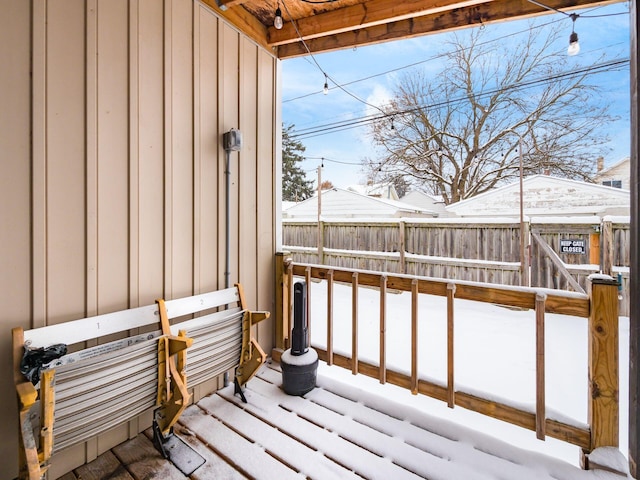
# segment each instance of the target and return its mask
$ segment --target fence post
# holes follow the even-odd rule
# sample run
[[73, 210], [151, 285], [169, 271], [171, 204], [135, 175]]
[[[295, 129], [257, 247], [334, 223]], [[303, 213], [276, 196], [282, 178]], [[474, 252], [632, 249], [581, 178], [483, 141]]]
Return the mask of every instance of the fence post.
[[601, 255], [601, 265], [602, 273], [608, 275], [612, 275], [612, 270], [614, 258], [613, 224], [609, 219], [602, 222], [601, 233], [602, 248]]
[[398, 222], [399, 234], [399, 244], [398, 248], [400, 256], [400, 273], [407, 274], [406, 265], [406, 248], [405, 241], [406, 243], [405, 236], [405, 222], [401, 220]]
[[603, 446], [610, 446], [617, 447], [619, 440], [619, 395], [618, 374], [619, 370], [618, 349], [618, 300], [617, 282], [611, 277], [604, 275], [593, 275], [589, 277], [588, 290], [590, 301], [590, 313], [588, 324], [589, 401], [588, 420], [591, 430], [591, 450]]
[[320, 220], [318, 222], [318, 243], [317, 247], [318, 257], [318, 264], [323, 265], [324, 263], [324, 221]]

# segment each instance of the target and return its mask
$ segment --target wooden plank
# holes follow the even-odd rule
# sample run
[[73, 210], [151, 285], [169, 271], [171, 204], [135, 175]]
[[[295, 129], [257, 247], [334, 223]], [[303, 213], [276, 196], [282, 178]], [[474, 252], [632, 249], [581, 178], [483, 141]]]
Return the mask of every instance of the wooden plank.
[[[32, 348], [47, 346], [56, 343], [72, 344], [140, 327], [159, 324], [158, 310], [156, 305], [145, 306], [63, 323], [26, 331], [24, 335]], [[166, 301], [168, 317], [171, 319], [217, 307], [229, 303], [236, 303], [239, 299], [237, 288], [232, 288], [180, 299]]]
[[590, 449], [605, 446], [617, 447], [619, 443], [619, 397], [618, 372], [619, 368], [618, 349], [619, 345], [618, 332], [618, 313], [617, 282], [610, 278], [593, 278], [590, 287], [592, 306], [588, 323], [589, 327], [588, 343], [589, 397], [588, 422], [592, 430]]
[[[535, 430], [535, 415], [501, 403], [479, 398], [473, 395], [462, 392], [456, 392], [456, 405], [461, 406], [470, 410], [531, 430]], [[547, 435], [584, 448], [590, 443], [590, 432], [586, 430], [554, 420], [546, 419], [546, 431]]]
[[415, 396], [418, 392], [418, 280], [414, 279], [412, 282], [411, 299], [411, 375], [411, 391]]
[[597, 265], [601, 265], [600, 256], [600, 239], [601, 233], [589, 233], [589, 263]]
[[[535, 431], [535, 414], [495, 401], [480, 398], [458, 390], [455, 394], [455, 404], [462, 407], [502, 421], [510, 423], [529, 430]], [[590, 431], [555, 420], [546, 419], [546, 435], [588, 449], [590, 444]], [[418, 392], [441, 401], [447, 401], [448, 393], [446, 387], [420, 378]], [[387, 382], [407, 389], [411, 389], [411, 376], [388, 368], [387, 373]], [[378, 367], [362, 361], [358, 361], [358, 373], [377, 379], [379, 374]], [[350, 358], [334, 353], [334, 365], [349, 369], [353, 364]], [[326, 351], [318, 347], [314, 346], [321, 360], [326, 361]]]
[[[307, 445], [309, 434], [299, 440], [296, 435], [302, 428], [313, 429], [312, 435], [316, 436], [320, 426], [305, 425], [304, 416], [291, 424], [293, 414], [282, 410], [270, 396], [264, 397], [252, 388], [259, 383], [267, 390], [274, 387], [257, 380], [248, 390], [249, 402], [258, 407], [250, 410], [251, 414], [243, 409], [239, 408], [238, 398], [228, 389], [204, 399], [199, 406], [205, 409], [209, 415], [223, 423], [241, 435], [264, 447], [267, 453], [307, 478], [337, 479], [348, 478], [357, 479], [356, 475], [339, 466], [331, 459], [324, 455], [319, 455], [315, 445]], [[266, 373], [275, 373], [278, 378], [282, 377], [271, 369]], [[328, 436], [329, 432], [325, 432], [324, 437]]]
[[78, 475], [71, 478], [78, 478], [85, 480], [133, 480], [133, 478], [119, 461], [115, 455], [111, 451], [107, 451], [99, 456], [91, 462], [80, 467], [74, 471]]
[[71, 0], [52, 5], [48, 1], [45, 9], [46, 27], [45, 47], [46, 65], [45, 81], [46, 89], [46, 121], [45, 220], [46, 240], [44, 245], [46, 260], [44, 279], [46, 283], [46, 320], [48, 324], [59, 323], [85, 315], [86, 304], [87, 272], [86, 254], [87, 230], [85, 205], [87, 193], [86, 184], [86, 97], [77, 93], [86, 91], [86, 2], [79, 0]]
[[[258, 178], [258, 166], [263, 155], [257, 148], [257, 134], [258, 49], [255, 43], [243, 36], [238, 36], [239, 50], [238, 67], [239, 71], [238, 100], [238, 128], [243, 133], [242, 140], [242, 149], [238, 163], [232, 166], [232, 171], [237, 171], [238, 179], [238, 245], [237, 250], [239, 254], [237, 262], [238, 281], [242, 279], [246, 293], [251, 305], [257, 305], [257, 292], [258, 238], [258, 204], [257, 189], [260, 182]], [[254, 337], [258, 329], [254, 328], [252, 333]]]
[[[257, 237], [257, 257], [256, 274], [253, 280], [257, 289], [257, 304], [253, 307], [265, 309], [272, 304], [275, 292], [273, 252], [279, 249], [281, 235], [280, 212], [275, 206], [278, 202], [276, 192], [281, 192], [281, 170], [277, 153], [282, 151], [281, 138], [279, 134], [282, 122], [278, 120], [282, 109], [274, 107], [281, 105], [280, 74], [278, 70], [281, 66], [272, 53], [258, 48], [257, 92], [257, 147], [258, 159], [256, 168], [258, 181], [257, 192], [256, 231], [252, 233]], [[274, 319], [259, 323], [256, 338], [265, 349], [273, 343]], [[249, 211], [242, 215], [250, 215]]]
[[379, 370], [379, 380], [382, 385], [386, 382], [386, 297], [387, 277], [383, 275], [380, 278], [380, 289], [379, 294], [380, 298], [379, 313], [379, 359], [380, 365]]
[[308, 266], [305, 271], [306, 293], [306, 302], [307, 302], [305, 306], [306, 310], [307, 326], [307, 345], [310, 345], [311, 341], [311, 326], [312, 320], [311, 297], [311, 270]]
[[208, 480], [212, 479], [239, 480], [248, 478], [237, 470], [223, 458], [216, 453], [198, 438], [197, 432], [194, 432], [187, 427], [179, 423], [174, 428], [176, 434], [206, 460], [206, 463], [197, 469], [189, 478], [193, 480]]
[[[182, 424], [198, 435], [199, 439], [203, 442], [219, 456], [248, 478], [260, 478], [266, 480], [274, 480], [299, 478], [297, 472], [282, 463], [278, 459], [266, 452], [264, 448], [219, 420], [209, 415], [202, 409], [197, 406], [192, 406], [186, 410], [181, 420]], [[209, 404], [211, 397], [206, 397], [198, 403], [205, 408]]]
[[54, 384], [55, 386], [55, 370], [42, 371], [41, 380], [40, 395], [41, 406], [42, 426], [40, 432], [40, 453], [42, 454], [44, 462], [47, 462], [51, 457], [53, 449], [53, 431], [54, 419], [55, 397]]
[[276, 284], [275, 307], [275, 348], [284, 351], [286, 339], [288, 338], [288, 328], [289, 296], [287, 268], [285, 265], [286, 254], [282, 252], [276, 252]]
[[168, 460], [164, 459], [160, 453], [155, 448], [150, 440], [145, 435], [139, 435], [134, 438], [113, 448], [112, 451], [117, 458], [126, 468], [136, 480], [142, 480], [150, 478], [161, 478], [164, 480], [183, 480], [187, 478]]
[[278, 30], [273, 27], [268, 29], [268, 41], [270, 45], [275, 46], [298, 42], [301, 35], [305, 40], [373, 26], [434, 13], [440, 11], [481, 3], [481, 0], [461, 0], [452, 5], [446, 5], [436, 0], [425, 2], [411, 2], [399, 3], [386, 0], [371, 0], [365, 4], [360, 3], [342, 8], [328, 11], [298, 19], [295, 27], [289, 22], [285, 22], [282, 28]]
[[357, 374], [359, 369], [358, 364], [358, 288], [359, 274], [355, 271], [352, 275], [352, 340], [351, 363], [352, 374]]
[[[502, 286], [493, 284], [480, 285], [475, 283], [456, 282], [456, 298], [530, 309], [535, 308], [535, 295], [540, 289], [521, 287]], [[545, 306], [547, 313], [552, 313], [588, 317], [589, 313], [589, 299], [586, 294], [574, 292], [565, 292], [561, 294], [555, 294], [544, 289], [547, 299]], [[431, 278], [421, 280], [419, 284], [419, 293], [442, 296], [446, 296], [448, 282], [444, 280]], [[411, 292], [413, 277], [408, 275], [387, 275], [387, 287], [391, 289]], [[362, 271], [358, 270], [358, 284], [364, 286], [379, 287], [381, 273]], [[334, 274], [334, 281], [346, 283], [351, 283], [353, 274], [357, 272], [353, 269], [339, 269], [332, 267]], [[328, 267], [311, 265], [311, 278], [326, 279]], [[294, 263], [292, 268], [294, 275], [302, 276], [306, 274], [307, 265]]]
[[210, 292], [198, 295], [185, 297], [172, 300], [168, 300], [165, 302], [169, 319], [174, 319], [181, 316], [199, 312], [223, 306], [240, 302], [240, 296], [237, 286]]
[[222, 16], [233, 25], [263, 47], [268, 50], [270, 49], [266, 39], [267, 29], [259, 20], [248, 12], [243, 7], [223, 10], [219, 7], [216, 0], [203, 0], [203, 3], [216, 12], [217, 15]]
[[[69, 472], [67, 473], [61, 477], [60, 477], [56, 480], [79, 480], [77, 476], [72, 472]], [[115, 479], [118, 480], [120, 479]]]
[[[165, 134], [165, 109], [172, 106], [165, 101], [164, 90], [165, 81], [171, 81], [170, 77], [164, 75], [164, 45], [165, 33], [170, 36], [170, 32], [164, 30], [164, 4], [160, 2], [148, 2], [138, 1], [130, 5], [137, 10], [137, 23], [132, 17], [129, 24], [135, 25], [136, 31], [130, 38], [138, 43], [132, 57], [137, 63], [137, 70], [130, 80], [131, 90], [135, 92], [132, 96], [132, 103], [137, 98], [136, 108], [139, 114], [131, 123], [131, 129], [136, 131], [138, 142], [135, 155], [131, 160], [131, 168], [136, 171], [137, 177], [131, 177], [136, 183], [137, 198], [130, 198], [131, 207], [135, 212], [131, 219], [132, 223], [131, 234], [136, 236], [131, 240], [138, 242], [132, 248], [131, 268], [137, 273], [130, 281], [133, 285], [134, 278], [138, 278], [137, 289], [139, 294], [132, 299], [132, 306], [151, 304], [160, 294], [164, 294], [165, 276], [165, 233], [164, 229], [165, 207], [165, 171], [164, 166], [165, 150], [164, 146]], [[133, 223], [136, 217], [138, 223]]]
[[456, 285], [452, 283], [447, 285], [447, 393], [447, 404], [449, 408], [454, 408], [455, 404], [455, 393], [454, 370], [454, 298], [456, 290]]
[[[378, 43], [401, 38], [405, 39], [428, 34], [433, 34], [466, 26], [479, 26], [510, 19], [522, 18], [551, 13], [550, 11], [535, 4], [510, 0], [496, 0], [482, 4], [466, 6], [419, 17], [406, 19], [393, 22], [307, 40], [307, 47], [303, 46], [301, 42], [282, 45], [278, 46], [278, 57], [283, 59], [307, 54], [307, 48], [313, 53], [317, 53]], [[594, 0], [578, 0], [572, 6], [573, 8], [586, 7], [594, 4]], [[563, 6], [561, 0], [547, 0], [545, 4], [553, 8], [559, 8]]]
[[602, 269], [602, 273], [608, 275], [612, 275], [612, 268], [614, 264], [614, 244], [613, 225], [610, 220], [603, 220], [601, 236], [602, 240], [602, 259], [599, 263]]
[[333, 299], [334, 293], [333, 274], [333, 270], [329, 270], [327, 278], [327, 343], [327, 363], [330, 367], [333, 363]]
[[160, 318], [156, 315], [158, 311], [156, 304], [147, 306], [71, 321], [30, 330], [25, 332], [25, 341], [29, 340], [32, 348], [48, 346], [57, 343], [64, 343], [69, 345], [111, 334], [158, 323]]
[[577, 283], [571, 274], [570, 274], [565, 265], [556, 253], [544, 240], [539, 234], [532, 232], [531, 235], [533, 239], [537, 242], [543, 252], [553, 263], [562, 275], [576, 292], [585, 293], [583, 288]]
[[539, 440], [545, 440], [546, 417], [545, 408], [546, 403], [545, 396], [545, 304], [546, 296], [542, 294], [536, 295], [536, 306], [535, 310], [536, 314], [536, 435]]

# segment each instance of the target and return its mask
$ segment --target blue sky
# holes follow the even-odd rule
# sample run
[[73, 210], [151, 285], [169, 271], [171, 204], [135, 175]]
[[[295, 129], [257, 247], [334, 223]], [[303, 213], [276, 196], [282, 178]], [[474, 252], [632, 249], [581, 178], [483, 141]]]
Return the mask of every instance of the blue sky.
[[[349, 92], [370, 104], [379, 105], [387, 100], [398, 77], [411, 69], [403, 67], [418, 63], [413, 67], [436, 73], [442, 68], [442, 62], [435, 57], [446, 49], [445, 43], [453, 34], [437, 34], [417, 38], [315, 55], [315, 61], [309, 57], [291, 59], [282, 61], [283, 81], [282, 85], [283, 121], [285, 125], [294, 124], [296, 131], [324, 126], [333, 122], [360, 118], [376, 111], [342, 91], [329, 81], [330, 92], [326, 95], [322, 93], [325, 78], [315, 62], [336, 82], [342, 85]], [[364, 157], [377, 158], [367, 134], [367, 127], [360, 127], [302, 139], [307, 158], [301, 165], [309, 179], [316, 180], [318, 165], [324, 164], [322, 179], [331, 181], [334, 186], [344, 188], [352, 184], [364, 183], [366, 177], [359, 164]], [[575, 23], [575, 30], [579, 36], [581, 51], [570, 60], [581, 66], [593, 64], [604, 54], [609, 59], [629, 58], [629, 15], [619, 15], [588, 18], [587, 15], [607, 15], [620, 12], [628, 12], [628, 3], [619, 3], [594, 9], [576, 11], [580, 16]], [[629, 155], [629, 68], [628, 63], [620, 70], [592, 75], [591, 80], [602, 89], [601, 94], [611, 106], [611, 113], [620, 119], [604, 126], [608, 131], [612, 152], [605, 159], [605, 164], [610, 165]], [[483, 26], [489, 38], [493, 38], [505, 45], [524, 37], [531, 21], [523, 20]], [[533, 19], [534, 25], [538, 25], [559, 24], [566, 36], [561, 34], [557, 44], [558, 50], [566, 50], [572, 22], [566, 15], [550, 14]], [[464, 35], [467, 30], [457, 32]]]

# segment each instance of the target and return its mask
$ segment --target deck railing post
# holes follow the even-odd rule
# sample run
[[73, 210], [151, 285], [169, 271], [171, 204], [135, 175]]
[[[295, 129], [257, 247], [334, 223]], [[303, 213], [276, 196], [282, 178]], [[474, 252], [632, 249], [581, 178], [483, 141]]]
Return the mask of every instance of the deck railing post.
[[590, 310], [588, 334], [589, 392], [588, 422], [591, 429], [591, 450], [603, 446], [610, 446], [617, 447], [619, 443], [619, 392], [618, 375], [619, 371], [618, 348], [619, 341], [618, 334], [618, 297], [617, 282], [609, 276], [600, 275], [589, 277], [588, 292], [590, 299]]
[[292, 261], [287, 252], [276, 252], [276, 294], [275, 323], [276, 336], [275, 341], [275, 348], [283, 351], [288, 347], [287, 343], [289, 335], [290, 325], [289, 321], [290, 305], [291, 305], [289, 295], [290, 291], [289, 278], [287, 270]]

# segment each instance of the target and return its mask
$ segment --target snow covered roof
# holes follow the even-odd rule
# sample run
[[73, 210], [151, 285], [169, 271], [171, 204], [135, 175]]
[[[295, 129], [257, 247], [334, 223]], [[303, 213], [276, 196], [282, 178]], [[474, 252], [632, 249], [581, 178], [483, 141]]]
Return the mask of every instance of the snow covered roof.
[[351, 185], [346, 188], [346, 190], [351, 191], [365, 195], [386, 199], [395, 200], [399, 200], [399, 196], [393, 184], [389, 183], [378, 183], [380, 184], [356, 185]]
[[[364, 218], [373, 217], [377, 218], [410, 217], [431, 217], [438, 216], [437, 212], [410, 205], [397, 201], [373, 197], [347, 190], [334, 188], [322, 191], [321, 206], [321, 217], [326, 218]], [[318, 212], [318, 198], [314, 196], [283, 211], [283, 218], [309, 219], [316, 220]]]
[[440, 217], [452, 215], [445, 208], [444, 200], [441, 197], [432, 195], [419, 191], [411, 191], [401, 198], [402, 202], [421, 208], [424, 208], [438, 212]]
[[610, 166], [605, 168], [596, 174], [598, 176], [603, 175], [607, 175], [611, 172], [620, 170], [621, 168], [626, 169], [630, 169], [630, 157], [625, 157], [617, 162]]
[[598, 184], [602, 184], [605, 182], [619, 181], [622, 189], [630, 189], [630, 158], [626, 157], [612, 165], [596, 173], [593, 178], [594, 182]]
[[[523, 202], [525, 216], [605, 215], [629, 215], [630, 192], [626, 190], [545, 175], [536, 175], [523, 179]], [[446, 210], [460, 216], [518, 216], [520, 205], [520, 189], [519, 180], [513, 183], [447, 206]]]
[[288, 209], [296, 205], [297, 203], [298, 202], [288, 201], [284, 201], [283, 199], [282, 204], [282, 209], [283, 211]]

